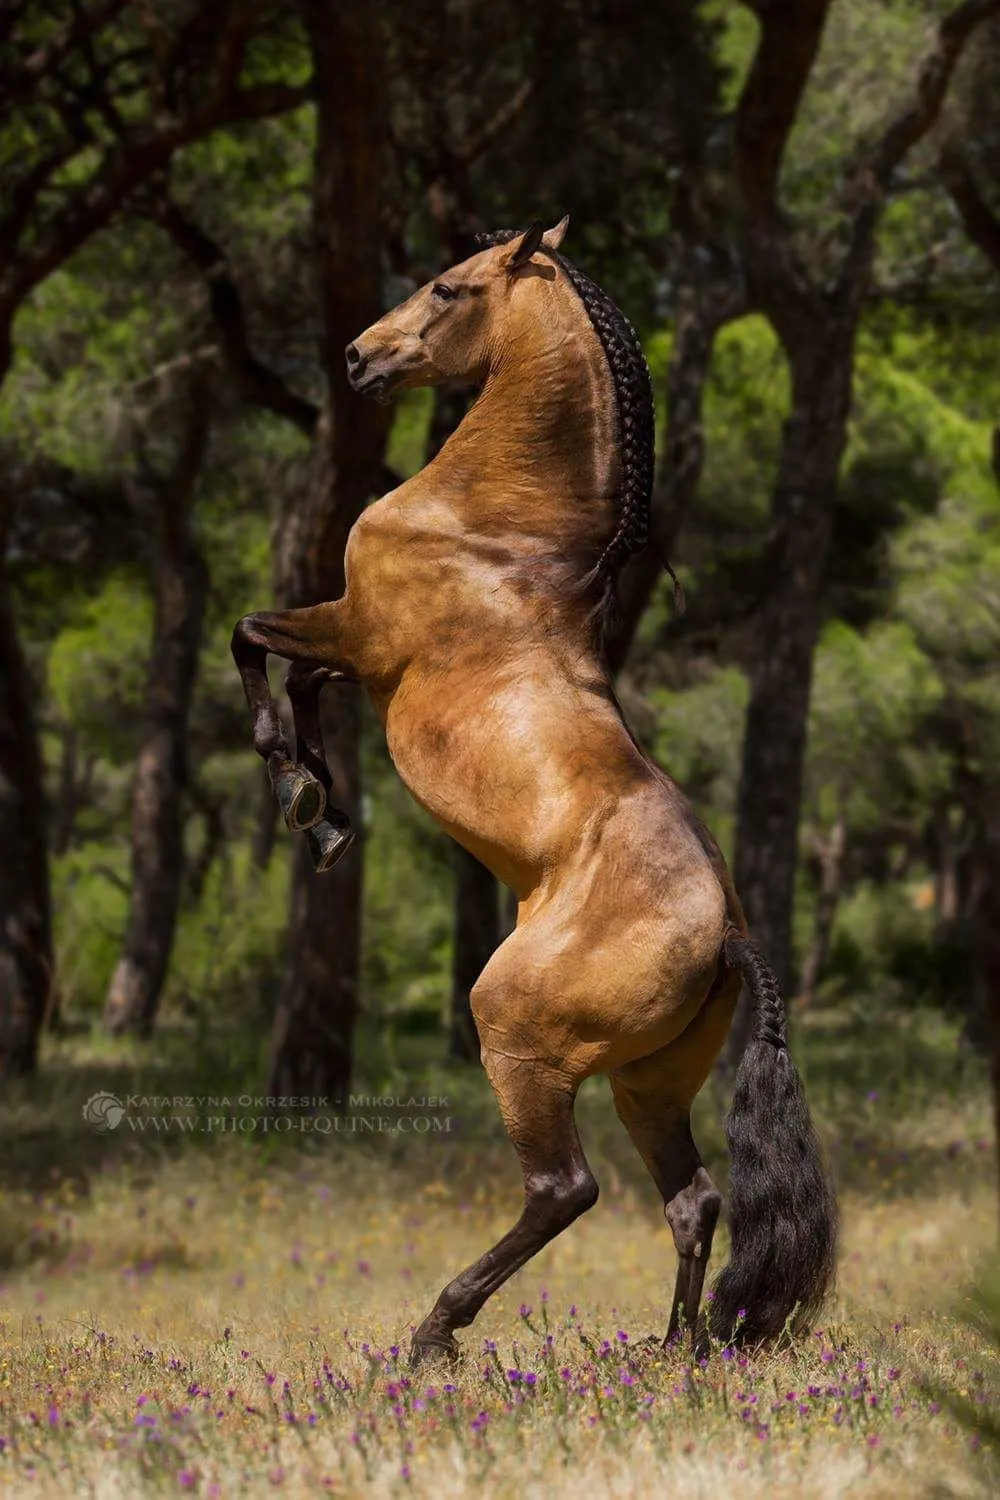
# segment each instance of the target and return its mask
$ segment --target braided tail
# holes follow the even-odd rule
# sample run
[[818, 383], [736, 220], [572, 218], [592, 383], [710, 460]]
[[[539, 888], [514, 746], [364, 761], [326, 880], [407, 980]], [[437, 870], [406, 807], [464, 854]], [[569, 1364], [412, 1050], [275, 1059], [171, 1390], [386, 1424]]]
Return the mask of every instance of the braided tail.
[[797, 1323], [816, 1312], [832, 1281], [836, 1264], [837, 1213], [835, 1196], [807, 1103], [803, 1083], [787, 1048], [785, 1009], [776, 978], [752, 940], [733, 935], [724, 940], [724, 960], [742, 973], [754, 1003], [753, 1031], [738, 1070], [726, 1130], [731, 1159], [729, 1201], [731, 1258], [718, 1279], [710, 1306], [710, 1332], [725, 1342], [758, 1343], [777, 1337], [791, 1318]]

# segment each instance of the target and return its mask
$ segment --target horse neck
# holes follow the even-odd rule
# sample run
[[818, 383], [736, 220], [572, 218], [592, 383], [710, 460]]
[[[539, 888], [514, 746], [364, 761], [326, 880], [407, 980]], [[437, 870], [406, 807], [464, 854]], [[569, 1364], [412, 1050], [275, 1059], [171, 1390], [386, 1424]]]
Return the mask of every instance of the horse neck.
[[614, 389], [604, 353], [584, 309], [557, 307], [553, 317], [524, 320], [517, 334], [499, 348], [483, 386], [470, 411], [433, 462], [435, 487], [443, 482], [466, 531], [507, 540], [516, 553], [556, 550], [596, 557], [615, 530], [614, 494], [619, 472]]

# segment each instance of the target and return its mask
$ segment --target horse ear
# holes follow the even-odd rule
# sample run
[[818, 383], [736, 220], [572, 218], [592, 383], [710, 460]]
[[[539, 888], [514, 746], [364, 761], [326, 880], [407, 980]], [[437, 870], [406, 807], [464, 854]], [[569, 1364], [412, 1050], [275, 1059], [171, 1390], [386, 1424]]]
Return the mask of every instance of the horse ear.
[[508, 274], [513, 274], [527, 264], [538, 249], [542, 242], [544, 231], [541, 221], [535, 221], [504, 260], [504, 267]]
[[567, 214], [552, 228], [546, 231], [541, 244], [546, 248], [553, 251], [558, 250], [566, 234], [569, 224], [569, 215]]

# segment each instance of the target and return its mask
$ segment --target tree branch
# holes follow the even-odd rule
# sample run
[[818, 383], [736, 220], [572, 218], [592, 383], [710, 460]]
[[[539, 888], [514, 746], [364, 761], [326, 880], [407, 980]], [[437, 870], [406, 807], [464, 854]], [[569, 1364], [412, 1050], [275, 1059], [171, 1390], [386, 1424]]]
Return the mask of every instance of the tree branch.
[[952, 137], [945, 143], [940, 160], [941, 178], [961, 217], [968, 238], [984, 253], [996, 270], [1000, 272], [1000, 218], [991, 209], [981, 194], [964, 151], [956, 138]]
[[63, 29], [62, 33], [46, 46], [39, 47], [22, 59], [18, 68], [4, 68], [0, 73], [0, 111], [8, 110], [13, 105], [26, 101], [32, 97], [42, 79], [53, 75], [78, 44], [89, 41], [92, 36], [125, 9], [130, 0], [108, 0], [105, 4], [88, 12], [80, 5], [75, 5], [73, 18]]
[[184, 116], [160, 118], [151, 133], [109, 151], [87, 181], [76, 189], [67, 205], [52, 220], [31, 250], [12, 257], [0, 277], [0, 307], [10, 315], [35, 286], [68, 258], [90, 235], [101, 229], [124, 200], [148, 177], [164, 167], [176, 150], [222, 126], [269, 117], [297, 107], [310, 98], [313, 86], [270, 83], [253, 86], [224, 99], [214, 98]]
[[250, 347], [243, 305], [239, 290], [230, 273], [224, 251], [170, 199], [164, 198], [157, 207], [157, 219], [179, 248], [203, 276], [207, 286], [211, 313], [218, 333], [225, 362], [245, 399], [288, 420], [309, 438], [314, 435], [319, 418], [319, 410], [313, 403], [293, 392], [279, 375], [256, 358]]
[[747, 217], [754, 222], [774, 219], [777, 215], [777, 182], [785, 150], [819, 47], [831, 0], [758, 0], [748, 6], [758, 17], [761, 28], [756, 52], [737, 106], [735, 121], [735, 170]]
[[913, 101], [890, 122], [873, 148], [857, 163], [852, 178], [853, 194], [858, 200], [850, 230], [849, 245], [835, 293], [836, 298], [857, 301], [874, 255], [875, 235], [893, 173], [910, 150], [927, 134], [939, 117], [953, 72], [972, 33], [985, 20], [1000, 13], [1000, 0], [964, 0], [939, 25], [934, 46], [920, 67]]

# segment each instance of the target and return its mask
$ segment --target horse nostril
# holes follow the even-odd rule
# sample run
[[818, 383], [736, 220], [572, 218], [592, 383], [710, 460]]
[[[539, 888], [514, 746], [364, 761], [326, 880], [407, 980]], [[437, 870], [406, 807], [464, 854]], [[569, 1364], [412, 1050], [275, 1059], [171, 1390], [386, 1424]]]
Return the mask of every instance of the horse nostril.
[[352, 343], [346, 347], [346, 357], [348, 368], [352, 370], [362, 363], [362, 356], [356, 345]]

